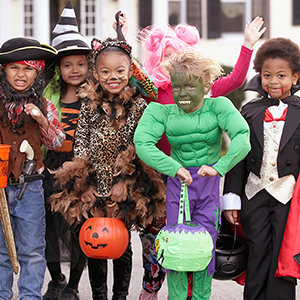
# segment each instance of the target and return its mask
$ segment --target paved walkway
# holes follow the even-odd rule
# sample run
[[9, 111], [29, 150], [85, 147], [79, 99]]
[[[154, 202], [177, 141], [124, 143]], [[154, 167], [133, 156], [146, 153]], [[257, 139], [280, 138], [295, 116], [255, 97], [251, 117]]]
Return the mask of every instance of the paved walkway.
[[[131, 283], [129, 293], [128, 300], [138, 300], [138, 296], [140, 291], [143, 273], [141, 255], [141, 244], [137, 233], [133, 231], [132, 236], [132, 242], [134, 255], [133, 258], [133, 267]], [[212, 294], [210, 300], [243, 300], [243, 287], [237, 284], [233, 281], [223, 281], [213, 280], [212, 290]], [[85, 269], [79, 286], [80, 298], [82, 300], [91, 300], [91, 291], [88, 276], [87, 269]], [[167, 286], [165, 281], [159, 295], [159, 300], [167, 300]], [[110, 263], [109, 268], [109, 276], [108, 281], [109, 291], [109, 295], [108, 299], [111, 299], [112, 275], [112, 266]], [[47, 270], [46, 272], [45, 281], [42, 292], [45, 293], [49, 280], [49, 274]], [[14, 287], [14, 296], [12, 300], [18, 300], [16, 281], [17, 278], [15, 278]], [[63, 267], [66, 276], [68, 277], [68, 264], [64, 264]], [[300, 289], [298, 286], [297, 290], [298, 294], [297, 300], [300, 300]]]

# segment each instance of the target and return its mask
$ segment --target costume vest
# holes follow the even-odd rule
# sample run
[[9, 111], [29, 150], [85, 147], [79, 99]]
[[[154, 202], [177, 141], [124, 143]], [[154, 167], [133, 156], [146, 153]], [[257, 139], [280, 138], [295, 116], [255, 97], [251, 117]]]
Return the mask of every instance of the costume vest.
[[249, 200], [256, 194], [261, 190], [264, 189], [276, 199], [281, 203], [286, 204], [292, 197], [295, 184], [295, 180], [293, 175], [288, 175], [280, 178], [278, 177], [277, 162], [278, 151], [282, 133], [282, 128], [274, 134], [271, 134], [269, 130], [268, 131], [264, 125], [264, 148], [261, 167], [260, 176], [256, 176], [254, 173], [250, 172], [247, 181], [245, 188], [245, 194]]
[[[24, 134], [15, 133], [11, 131], [10, 126], [4, 127], [2, 122], [0, 122], [0, 144], [6, 144], [11, 146], [10, 150], [8, 170], [8, 176], [13, 175], [17, 178], [21, 175], [23, 166], [26, 158], [26, 154], [19, 151], [20, 146], [23, 140], [27, 140], [30, 145], [33, 149], [34, 153], [34, 159], [36, 162], [36, 169], [40, 169], [43, 165], [43, 155], [41, 150], [42, 140], [42, 136], [39, 125], [30, 115], [26, 115], [24, 119], [24, 125], [22, 129], [24, 130]], [[45, 105], [46, 108], [46, 102]]]

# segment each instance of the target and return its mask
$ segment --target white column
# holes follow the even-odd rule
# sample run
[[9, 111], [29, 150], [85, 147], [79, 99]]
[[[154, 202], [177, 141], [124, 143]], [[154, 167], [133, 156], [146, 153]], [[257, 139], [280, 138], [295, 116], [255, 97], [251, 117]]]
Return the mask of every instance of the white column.
[[50, 44], [50, 11], [49, 0], [34, 0], [33, 2], [34, 18], [34, 38], [41, 42], [41, 43], [45, 43]]
[[104, 39], [108, 36], [107, 32], [108, 20], [107, 12], [108, 10], [107, 5], [107, 0], [102, 0], [97, 2], [96, 3], [97, 16], [96, 21], [96, 37], [97, 37], [102, 40]]
[[187, 4], [185, 0], [184, 1], [182, 0], [180, 2], [180, 19], [179, 23], [187, 23]]
[[131, 9], [132, 1], [128, 0], [118, 0], [118, 11], [121, 11], [125, 12], [128, 20], [131, 20], [130, 15], [130, 11], [132, 8]]
[[12, 22], [11, 19], [12, 15], [11, 6], [11, 2], [1, 0], [0, 3], [1, 18], [0, 19], [0, 47], [4, 42], [12, 37], [11, 30], [11, 26]]
[[169, 18], [168, 14], [168, 9], [169, 1], [167, 0], [153, 0], [152, 3], [152, 12], [153, 24], [161, 26], [164, 26], [168, 24]]
[[201, 3], [201, 8], [202, 12], [201, 15], [202, 19], [201, 23], [202, 29], [202, 34], [201, 38], [207, 39], [208, 34], [207, 17], [207, 0], [202, 0]]

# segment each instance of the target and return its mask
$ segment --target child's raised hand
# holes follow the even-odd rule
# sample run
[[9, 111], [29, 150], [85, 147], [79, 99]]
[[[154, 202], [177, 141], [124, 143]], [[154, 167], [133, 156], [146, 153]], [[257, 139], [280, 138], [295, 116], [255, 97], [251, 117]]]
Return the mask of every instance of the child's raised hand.
[[201, 179], [201, 177], [209, 176], [207, 177], [213, 177], [219, 175], [219, 174], [215, 169], [211, 167], [206, 165], [202, 165], [198, 171], [197, 173]]
[[[128, 28], [127, 18], [125, 13], [121, 12], [119, 14], [119, 22], [121, 26], [121, 30], [125, 38], [127, 38]], [[113, 24], [113, 27], [116, 32], [117, 27], [117, 23], [116, 20]]]
[[260, 17], [256, 17], [251, 23], [247, 22], [244, 32], [244, 40], [243, 45], [248, 48], [251, 49], [252, 49], [255, 44], [266, 30], [268, 29], [265, 26], [262, 30], [261, 27], [263, 26], [264, 22], [262, 18]]
[[178, 177], [180, 182], [184, 181], [187, 186], [191, 184], [193, 180], [189, 171], [182, 167], [180, 167], [176, 174]]

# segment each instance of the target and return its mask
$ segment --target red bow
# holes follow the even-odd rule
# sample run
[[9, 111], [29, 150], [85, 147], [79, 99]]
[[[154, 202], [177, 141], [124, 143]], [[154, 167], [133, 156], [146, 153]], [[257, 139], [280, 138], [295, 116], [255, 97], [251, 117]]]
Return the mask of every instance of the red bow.
[[264, 120], [265, 122], [280, 121], [285, 121], [287, 112], [287, 108], [286, 108], [283, 113], [281, 117], [277, 118], [274, 118], [272, 114], [270, 113], [269, 109], [266, 109], [265, 112]]

